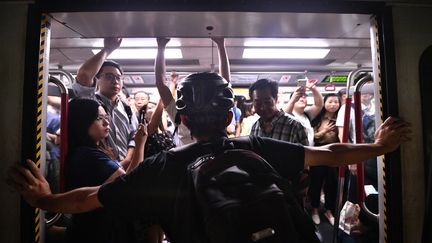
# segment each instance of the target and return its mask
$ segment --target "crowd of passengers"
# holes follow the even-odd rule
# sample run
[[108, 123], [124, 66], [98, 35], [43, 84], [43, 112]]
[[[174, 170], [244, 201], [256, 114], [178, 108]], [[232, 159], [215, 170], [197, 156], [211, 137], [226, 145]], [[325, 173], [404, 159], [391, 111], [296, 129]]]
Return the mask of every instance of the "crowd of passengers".
[[[122, 38], [105, 38], [103, 49], [81, 65], [72, 88], [78, 97], [71, 100], [69, 104], [68, 127], [68, 149], [65, 165], [65, 189], [70, 190], [81, 187], [101, 185], [112, 181], [116, 178], [133, 170], [143, 159], [163, 151], [195, 142], [187, 127], [180, 123], [175, 104], [176, 96], [176, 84], [183, 78], [174, 72], [167, 74], [165, 64], [164, 51], [169, 38], [157, 38], [158, 50], [154, 68], [156, 85], [159, 94], [152, 94], [143, 89], [130, 94], [123, 85], [123, 70], [118, 63], [108, 60], [109, 55], [121, 45]], [[307, 82], [306, 86], [300, 86], [289, 96], [279, 93], [277, 82], [269, 79], [259, 79], [249, 87], [249, 97], [235, 96], [232, 120], [226, 131], [228, 137], [255, 135], [310, 146], [319, 146], [327, 144], [341, 142], [343, 129], [345, 96], [344, 89], [337, 93], [327, 93], [323, 96], [318, 89], [315, 82]], [[164, 242], [164, 235], [157, 223], [157, 218], [128, 224], [118, 221], [102, 208], [88, 213], [73, 214], [66, 230], [66, 242]], [[337, 175], [337, 168], [325, 166], [306, 167], [311, 182], [304, 192], [304, 199], [314, 223], [318, 226], [323, 218], [333, 226], [335, 220], [333, 215], [336, 207]], [[50, 108], [48, 111], [47, 126], [49, 149], [48, 160], [59, 160], [58, 139], [60, 133], [59, 100], [55, 97], [49, 97]], [[372, 83], [364, 86], [361, 97], [364, 126], [364, 141], [373, 142], [374, 124], [374, 115], [373, 88]], [[224, 38], [214, 36], [212, 39], [218, 48], [219, 62], [219, 74], [230, 82], [230, 67]], [[376, 160], [366, 162], [366, 183], [377, 187], [376, 174]], [[55, 178], [57, 169], [50, 168], [48, 177]], [[352, 174], [356, 173], [354, 165], [350, 170]], [[123, 232], [120, 237], [112, 231]], [[55, 162], [48, 165], [56, 167]]]

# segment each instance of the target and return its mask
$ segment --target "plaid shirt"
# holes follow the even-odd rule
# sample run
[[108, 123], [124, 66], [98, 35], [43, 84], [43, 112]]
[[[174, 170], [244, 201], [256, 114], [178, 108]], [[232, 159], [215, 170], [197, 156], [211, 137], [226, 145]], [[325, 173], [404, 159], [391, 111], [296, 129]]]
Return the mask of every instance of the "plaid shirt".
[[272, 120], [271, 122], [272, 130], [267, 134], [261, 126], [261, 118], [252, 126], [251, 135], [271, 138], [275, 139], [304, 145], [308, 145], [308, 139], [304, 128], [301, 123], [296, 120], [291, 116], [280, 110]]

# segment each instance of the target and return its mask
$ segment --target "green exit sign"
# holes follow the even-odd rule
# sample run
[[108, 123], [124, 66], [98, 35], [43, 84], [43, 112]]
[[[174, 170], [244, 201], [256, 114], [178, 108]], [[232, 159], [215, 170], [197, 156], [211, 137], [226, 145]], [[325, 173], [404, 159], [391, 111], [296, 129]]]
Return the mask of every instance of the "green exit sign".
[[[336, 76], [332, 76], [331, 79], [332, 82], [347, 82], [348, 78], [348, 76], [344, 75], [334, 75]], [[321, 81], [324, 82], [330, 82], [330, 75], [328, 75]]]

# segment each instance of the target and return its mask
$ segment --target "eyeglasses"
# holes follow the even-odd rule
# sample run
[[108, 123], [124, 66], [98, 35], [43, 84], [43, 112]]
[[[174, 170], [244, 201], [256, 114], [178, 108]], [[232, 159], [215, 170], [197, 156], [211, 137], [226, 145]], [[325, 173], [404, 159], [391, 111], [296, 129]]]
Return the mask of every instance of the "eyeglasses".
[[115, 75], [111, 73], [103, 73], [102, 75], [101, 73], [101, 77], [103, 76], [109, 81], [113, 83], [117, 81], [122, 82], [123, 80], [123, 76], [119, 75]]

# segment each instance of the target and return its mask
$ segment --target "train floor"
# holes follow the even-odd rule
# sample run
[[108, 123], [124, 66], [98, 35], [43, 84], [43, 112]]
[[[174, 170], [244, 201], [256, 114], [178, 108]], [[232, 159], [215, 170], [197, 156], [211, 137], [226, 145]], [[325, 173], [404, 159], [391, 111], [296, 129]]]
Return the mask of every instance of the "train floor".
[[[323, 198], [320, 200], [322, 201], [319, 210], [320, 220], [320, 224], [316, 226], [321, 237], [321, 243], [333, 243], [333, 227], [324, 215], [325, 210], [323, 204]], [[57, 243], [64, 242], [64, 233], [65, 227], [59, 227], [55, 226], [48, 229], [48, 236], [46, 242], [49, 243]], [[355, 238], [345, 234], [341, 234], [339, 231], [338, 243], [374, 243], [379, 241], [372, 240], [368, 237], [367, 240], [357, 237]], [[308, 202], [306, 202], [306, 207], [309, 211], [311, 208]], [[162, 243], [170, 243], [166, 239]]]
[[[324, 215], [325, 209], [323, 205], [323, 197], [321, 203], [319, 210], [320, 220], [320, 224], [316, 226], [321, 237], [321, 243], [333, 243], [333, 237], [334, 227], [332, 226]], [[353, 236], [345, 234], [342, 230], [339, 230], [337, 239], [336, 243], [378, 243], [379, 241], [377, 235], [375, 235], [373, 231], [370, 231], [364, 235], [359, 235]], [[310, 209], [310, 207], [306, 201], [306, 208]]]

